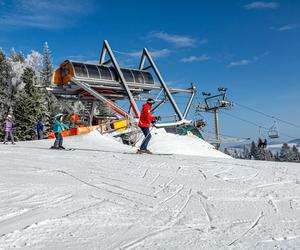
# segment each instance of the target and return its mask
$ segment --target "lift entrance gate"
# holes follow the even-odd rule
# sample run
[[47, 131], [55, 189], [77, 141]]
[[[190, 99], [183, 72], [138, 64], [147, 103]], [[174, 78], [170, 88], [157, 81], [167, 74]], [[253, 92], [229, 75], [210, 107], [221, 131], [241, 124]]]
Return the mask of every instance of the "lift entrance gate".
[[[141, 95], [146, 96], [153, 91], [161, 91], [163, 94], [157, 105], [153, 109], [153, 113], [169, 101], [177, 116], [175, 123], [158, 124], [158, 126], [170, 126], [178, 124], [187, 123], [186, 117], [191, 106], [196, 90], [194, 85], [187, 89], [171, 88], [167, 86], [147, 49], [144, 49], [141, 58], [139, 68], [135, 69], [121, 68], [118, 63], [109, 44], [106, 40], [104, 41], [99, 63], [91, 63], [69, 60], [64, 61], [54, 73], [52, 77], [52, 86], [49, 90], [61, 101], [68, 100], [76, 100], [96, 102], [101, 102], [107, 107], [115, 112], [120, 116], [130, 119], [138, 119], [141, 114], [135, 100], [141, 99]], [[182, 93], [189, 94], [190, 97], [183, 112], [182, 113], [172, 95]], [[125, 110], [117, 105], [117, 100], [128, 100], [130, 106], [129, 110]], [[91, 120], [94, 114], [91, 114]], [[156, 77], [157, 81], [153, 78]]]

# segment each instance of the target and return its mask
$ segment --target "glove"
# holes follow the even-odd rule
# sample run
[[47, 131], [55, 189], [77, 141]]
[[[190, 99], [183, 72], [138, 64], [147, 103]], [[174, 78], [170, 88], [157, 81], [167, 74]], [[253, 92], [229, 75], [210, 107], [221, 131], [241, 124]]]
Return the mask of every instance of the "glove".
[[161, 119], [160, 115], [159, 117], [158, 115], [156, 118], [156, 121], [160, 121]]
[[152, 123], [150, 124], [155, 124], [156, 122], [156, 120], [154, 120], [150, 122]]

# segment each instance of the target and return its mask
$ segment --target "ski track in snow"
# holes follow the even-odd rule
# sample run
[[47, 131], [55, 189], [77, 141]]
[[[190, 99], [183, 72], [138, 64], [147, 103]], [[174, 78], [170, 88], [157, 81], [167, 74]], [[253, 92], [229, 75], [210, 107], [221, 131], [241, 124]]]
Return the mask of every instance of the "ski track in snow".
[[209, 210], [206, 202], [203, 202], [201, 198], [203, 198], [203, 197], [198, 191], [199, 196], [200, 194], [200, 198], [199, 200], [202, 208], [205, 213], [207, 220], [209, 224], [209, 228], [211, 229], [213, 228], [211, 224], [212, 220], [212, 218], [209, 212]]
[[169, 187], [172, 182], [174, 182], [175, 179], [173, 179], [175, 178], [171, 179], [168, 183], [163, 185], [163, 189], [162, 187], [159, 191], [155, 192], [155, 195], [157, 195], [161, 192], [162, 192]]
[[[106, 148], [99, 142], [90, 137], [83, 148], [96, 149], [63, 152], [46, 151], [45, 147], [50, 145], [47, 140], [19, 144], [18, 147], [0, 145], [0, 249], [24, 248], [33, 249], [182, 249], [274, 249], [274, 247], [285, 249], [300, 249], [300, 187], [299, 183], [300, 175], [299, 164], [277, 163], [177, 155], [167, 157], [157, 156], [122, 154], [115, 142], [110, 145], [106, 138], [102, 139], [112, 148]], [[76, 140], [67, 138], [65, 144], [70, 143], [70, 147], [81, 147]]]
[[168, 201], [173, 198], [177, 195], [178, 195], [178, 193], [182, 191], [184, 189], [184, 185], [181, 185], [174, 193], [165, 199], [159, 202], [160, 205], [167, 202]]
[[257, 226], [258, 224], [258, 223], [263, 216], [263, 212], [261, 211], [257, 218], [253, 223], [241, 236], [234, 240], [230, 243], [227, 245], [230, 246], [234, 244], [238, 241], [244, 236], [251, 230]]

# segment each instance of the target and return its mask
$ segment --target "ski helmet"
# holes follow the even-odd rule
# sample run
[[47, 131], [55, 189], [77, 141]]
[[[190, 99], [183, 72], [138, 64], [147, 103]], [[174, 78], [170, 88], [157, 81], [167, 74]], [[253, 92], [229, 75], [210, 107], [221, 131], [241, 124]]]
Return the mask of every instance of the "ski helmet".
[[59, 113], [55, 115], [55, 118], [58, 119], [62, 116], [64, 115], [61, 113]]
[[150, 98], [148, 100], [147, 98], [147, 103], [150, 104], [151, 104], [155, 103], [154, 99]]

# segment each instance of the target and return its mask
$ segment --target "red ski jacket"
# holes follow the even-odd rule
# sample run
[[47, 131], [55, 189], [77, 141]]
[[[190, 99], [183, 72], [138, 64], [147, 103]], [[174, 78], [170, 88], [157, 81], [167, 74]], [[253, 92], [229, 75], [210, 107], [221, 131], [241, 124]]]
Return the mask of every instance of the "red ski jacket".
[[152, 122], [156, 120], [156, 117], [152, 116], [151, 113], [151, 105], [150, 105], [147, 103], [143, 105], [142, 109], [138, 126], [141, 127], [150, 127], [151, 123]]

